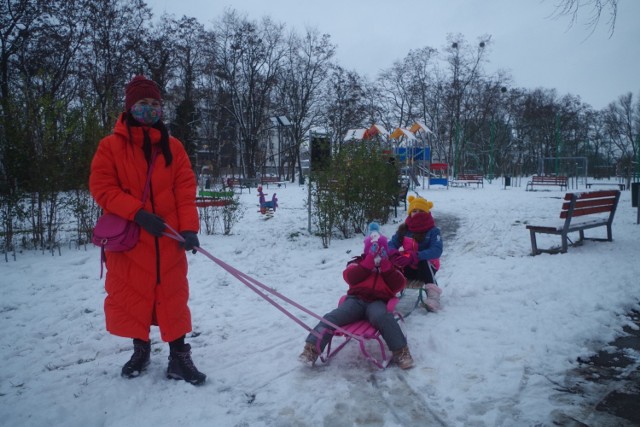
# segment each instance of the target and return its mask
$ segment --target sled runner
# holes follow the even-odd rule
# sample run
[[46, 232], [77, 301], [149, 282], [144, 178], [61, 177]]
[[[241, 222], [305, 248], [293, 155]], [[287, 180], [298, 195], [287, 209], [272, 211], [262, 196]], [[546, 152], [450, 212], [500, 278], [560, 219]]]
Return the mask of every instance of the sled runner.
[[[378, 367], [384, 369], [389, 363], [392, 357], [391, 352], [387, 352], [379, 330], [377, 329], [366, 320], [360, 320], [347, 325], [343, 325], [340, 329], [324, 332], [332, 335], [324, 351], [320, 356], [321, 361], [326, 363], [342, 349], [354, 338], [359, 342], [360, 350], [364, 357]], [[403, 322], [403, 318], [401, 314], [395, 310], [399, 298], [393, 298], [387, 302], [387, 311], [393, 313], [397, 321]], [[372, 340], [376, 341], [379, 347], [381, 357], [377, 358], [370, 353], [366, 347], [366, 343]], [[344, 341], [332, 350], [333, 337], [345, 337]], [[342, 304], [346, 298], [346, 295], [340, 298], [338, 306]], [[342, 331], [349, 332], [346, 334]], [[319, 346], [320, 340], [317, 341]]]
[[[426, 309], [426, 311], [430, 311], [427, 305], [427, 300], [428, 296], [427, 291], [431, 285], [425, 283], [419, 280], [414, 279], [412, 280], [408, 280], [405, 288], [400, 294], [400, 300], [395, 309], [404, 317], [408, 317], [416, 308], [421, 307]], [[429, 268], [431, 271], [431, 275], [433, 279], [436, 289], [438, 285], [432, 265], [429, 263]]]
[[395, 310], [400, 313], [404, 317], [408, 317], [416, 308], [420, 307], [424, 307], [424, 302], [427, 298], [426, 291], [422, 286], [418, 288], [405, 288], [401, 293], [397, 304]]

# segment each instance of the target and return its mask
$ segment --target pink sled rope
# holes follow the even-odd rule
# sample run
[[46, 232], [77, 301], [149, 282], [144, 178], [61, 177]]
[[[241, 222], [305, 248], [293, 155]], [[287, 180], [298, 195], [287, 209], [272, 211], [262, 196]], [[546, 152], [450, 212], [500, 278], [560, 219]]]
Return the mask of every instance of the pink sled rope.
[[[267, 294], [263, 290], [286, 302], [305, 313], [332, 327], [334, 331], [324, 331], [335, 336], [342, 336], [346, 340], [331, 352], [331, 338], [326, 349], [326, 355], [321, 355], [321, 361], [326, 362], [336, 354], [352, 339], [358, 341], [363, 355], [376, 366], [383, 369], [387, 366], [391, 358], [387, 358], [383, 343], [380, 337], [380, 332], [364, 319], [341, 327], [329, 321], [273, 289], [219, 259], [200, 247], [195, 247], [194, 249], [213, 261], [287, 316], [317, 338], [318, 351], [323, 336], [286, 309]], [[380, 348], [382, 361], [378, 360], [367, 351], [364, 343], [368, 340], [376, 340]], [[163, 235], [183, 243], [185, 239], [174, 229], [169, 225], [165, 223], [170, 232]], [[388, 310], [393, 311], [399, 299], [393, 297], [387, 304]], [[402, 315], [394, 312], [397, 317], [402, 320]], [[340, 303], [347, 297], [343, 296]]]

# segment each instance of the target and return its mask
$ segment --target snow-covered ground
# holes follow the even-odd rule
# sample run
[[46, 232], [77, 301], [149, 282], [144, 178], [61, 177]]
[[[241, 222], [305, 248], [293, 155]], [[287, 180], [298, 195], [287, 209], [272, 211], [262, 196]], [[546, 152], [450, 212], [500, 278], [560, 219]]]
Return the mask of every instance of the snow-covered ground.
[[[109, 335], [104, 329], [103, 290], [97, 248], [62, 248], [62, 256], [30, 252], [0, 263], [0, 359], [0, 424], [8, 426], [162, 426], [166, 425], [215, 426], [516, 426], [551, 425], [560, 413], [584, 420], [579, 398], [561, 391], [568, 371], [577, 366], [576, 358], [585, 358], [622, 333], [622, 326], [631, 324], [624, 314], [639, 308], [640, 230], [629, 191], [623, 191], [614, 223], [614, 242], [588, 242], [563, 254], [532, 256], [526, 223], [556, 223], [564, 190], [525, 192], [525, 178], [520, 186], [503, 188], [500, 179], [481, 188], [418, 189], [419, 194], [435, 202], [433, 214], [459, 218], [456, 236], [446, 240], [438, 281], [443, 290], [443, 310], [437, 314], [418, 311], [407, 317], [405, 326], [416, 367], [404, 372], [393, 365], [382, 371], [363, 359], [356, 344], [349, 345], [328, 364], [309, 368], [297, 362], [307, 331], [202, 254], [189, 255], [194, 333], [188, 337], [197, 367], [209, 376], [202, 387], [165, 379], [168, 349], [153, 329], [151, 366], [141, 377], [131, 380], [120, 378], [120, 370], [133, 348], [130, 340]], [[332, 309], [346, 289], [341, 274], [347, 260], [362, 250], [362, 237], [332, 241], [330, 248], [323, 250], [320, 239], [307, 231], [306, 187], [292, 184], [276, 190], [281, 208], [267, 221], [257, 211], [256, 190], [240, 195], [245, 214], [231, 236], [199, 236], [203, 249], [320, 315]], [[405, 212], [393, 223], [382, 225], [382, 232], [391, 236]], [[541, 236], [542, 245], [559, 245], [558, 236]], [[310, 316], [285, 306], [311, 326], [317, 322]], [[604, 227], [587, 231], [587, 235], [605, 236]]]

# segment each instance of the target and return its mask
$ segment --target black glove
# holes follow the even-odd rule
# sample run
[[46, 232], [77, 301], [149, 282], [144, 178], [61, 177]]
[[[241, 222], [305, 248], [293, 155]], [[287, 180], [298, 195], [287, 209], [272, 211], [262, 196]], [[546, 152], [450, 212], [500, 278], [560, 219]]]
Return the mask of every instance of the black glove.
[[158, 216], [143, 209], [140, 209], [136, 214], [134, 218], [135, 222], [152, 235], [158, 237], [162, 236], [162, 234], [166, 227], [162, 218]]
[[185, 248], [186, 252], [187, 251], [191, 250], [194, 255], [198, 251], [194, 248], [201, 246], [199, 244], [199, 240], [196, 233], [192, 231], [184, 231], [179, 234], [184, 238], [184, 242], [180, 242], [180, 246]]

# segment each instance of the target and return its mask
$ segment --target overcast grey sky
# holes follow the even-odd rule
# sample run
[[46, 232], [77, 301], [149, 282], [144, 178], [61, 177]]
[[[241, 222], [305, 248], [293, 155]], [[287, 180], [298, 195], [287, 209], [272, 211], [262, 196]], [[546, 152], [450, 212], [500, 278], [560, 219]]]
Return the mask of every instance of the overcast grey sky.
[[569, 93], [580, 96], [582, 100], [597, 109], [603, 108], [623, 94], [630, 92], [640, 97], [640, 0], [619, 0], [615, 31], [610, 38], [608, 15], [603, 16], [593, 35], [586, 25], [591, 10], [581, 10], [580, 22], [569, 28], [570, 17], [552, 18], [557, 0], [268, 0], [146, 0], [156, 16], [166, 12], [180, 17], [184, 15], [196, 17], [207, 28], [224, 13], [225, 8], [233, 8], [253, 19], [267, 16], [302, 33], [306, 27], [314, 27], [323, 33], [328, 33], [337, 47], [336, 61], [343, 67], [354, 70], [373, 78], [379, 70], [389, 68], [394, 61], [403, 59], [410, 50], [428, 46], [442, 51], [447, 41], [447, 35], [461, 33], [469, 43], [475, 43], [478, 37], [485, 34], [492, 35], [488, 71], [504, 69], [510, 72], [515, 86], [532, 89], [537, 87], [556, 88], [560, 96]]

